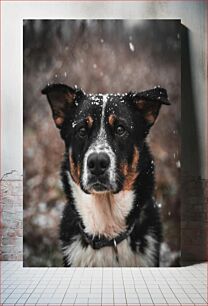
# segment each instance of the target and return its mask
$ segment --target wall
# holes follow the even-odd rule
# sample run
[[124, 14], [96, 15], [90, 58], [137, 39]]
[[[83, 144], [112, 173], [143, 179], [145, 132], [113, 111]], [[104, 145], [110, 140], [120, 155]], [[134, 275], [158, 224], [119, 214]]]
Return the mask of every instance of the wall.
[[22, 194], [22, 180], [3, 180], [1, 186], [3, 193], [1, 209], [1, 237], [2, 235], [1, 244], [2, 250], [1, 256], [1, 260], [22, 260], [22, 248], [23, 226], [23, 210], [22, 203], [23, 199]]
[[2, 239], [1, 244], [2, 260], [20, 260], [22, 256], [22, 176], [23, 172], [22, 153], [23, 130], [22, 121], [23, 94], [22, 89], [22, 20], [30, 18], [62, 18], [106, 18], [117, 19], [121, 18], [130, 19], [180, 19], [183, 25], [182, 32], [182, 122], [181, 126], [182, 132], [182, 183], [181, 187], [182, 199], [182, 229], [181, 233], [182, 249], [182, 263], [187, 264], [205, 259], [206, 232], [207, 226], [206, 212], [207, 202], [207, 180], [208, 176], [207, 161], [207, 123], [206, 119], [207, 111], [207, 84], [205, 58], [206, 47], [205, 36], [205, 26], [207, 9], [206, 2], [200, 1], [196, 2], [190, 1], [165, 1], [116, 2], [62, 2], [13, 2], [2, 2], [2, 83], [1, 101], [2, 105], [1, 114], [2, 154], [1, 173], [3, 192], [1, 211], [2, 211], [1, 221]]

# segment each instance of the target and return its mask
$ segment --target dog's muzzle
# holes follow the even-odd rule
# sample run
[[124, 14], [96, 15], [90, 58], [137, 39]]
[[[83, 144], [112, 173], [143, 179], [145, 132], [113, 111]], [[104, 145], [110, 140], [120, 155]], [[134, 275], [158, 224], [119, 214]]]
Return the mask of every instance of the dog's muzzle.
[[107, 191], [110, 189], [109, 182], [109, 175], [108, 170], [110, 166], [110, 160], [109, 155], [103, 152], [98, 152], [100, 153], [93, 152], [88, 156], [87, 163], [88, 176], [89, 180], [90, 189], [97, 192], [102, 192]]
[[109, 156], [105, 153], [101, 153], [103, 152], [99, 153], [91, 153], [88, 158], [87, 162], [87, 166], [89, 171], [91, 175], [94, 175], [98, 177], [102, 175], [106, 172], [110, 165], [110, 160]]

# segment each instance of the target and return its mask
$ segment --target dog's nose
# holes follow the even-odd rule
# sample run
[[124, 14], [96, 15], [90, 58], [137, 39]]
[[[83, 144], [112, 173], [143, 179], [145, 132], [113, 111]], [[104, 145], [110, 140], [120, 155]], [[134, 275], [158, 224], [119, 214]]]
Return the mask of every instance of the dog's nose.
[[88, 169], [90, 170], [91, 174], [99, 176], [100, 175], [104, 174], [105, 172], [108, 168], [110, 164], [110, 160], [109, 156], [105, 153], [101, 153], [103, 152], [99, 153], [93, 153], [89, 155], [87, 162]]

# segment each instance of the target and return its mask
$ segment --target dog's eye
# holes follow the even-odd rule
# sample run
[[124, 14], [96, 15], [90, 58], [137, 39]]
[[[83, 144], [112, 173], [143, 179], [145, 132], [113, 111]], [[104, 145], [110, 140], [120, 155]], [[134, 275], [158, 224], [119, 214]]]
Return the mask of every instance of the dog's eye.
[[80, 137], [85, 137], [87, 134], [87, 129], [85, 127], [81, 127], [78, 131]]
[[122, 136], [125, 132], [126, 131], [124, 127], [122, 125], [118, 125], [116, 128], [116, 134], [120, 136]]

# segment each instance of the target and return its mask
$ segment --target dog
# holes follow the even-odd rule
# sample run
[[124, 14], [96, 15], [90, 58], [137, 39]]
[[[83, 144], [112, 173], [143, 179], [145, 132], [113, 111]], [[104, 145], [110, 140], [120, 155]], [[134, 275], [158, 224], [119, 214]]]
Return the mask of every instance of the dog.
[[87, 94], [81, 89], [63, 84], [50, 84], [41, 91], [46, 95], [51, 108], [54, 121], [65, 144], [65, 153], [61, 173], [64, 188], [68, 202], [65, 207], [60, 226], [60, 236], [64, 265], [68, 267], [130, 267], [159, 266], [160, 245], [162, 238], [162, 228], [157, 204], [153, 199], [154, 181], [154, 161], [147, 144], [146, 138], [158, 115], [162, 104], [166, 105], [170, 104], [166, 90], [159, 87], [140, 92], [131, 92], [123, 94]]

